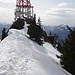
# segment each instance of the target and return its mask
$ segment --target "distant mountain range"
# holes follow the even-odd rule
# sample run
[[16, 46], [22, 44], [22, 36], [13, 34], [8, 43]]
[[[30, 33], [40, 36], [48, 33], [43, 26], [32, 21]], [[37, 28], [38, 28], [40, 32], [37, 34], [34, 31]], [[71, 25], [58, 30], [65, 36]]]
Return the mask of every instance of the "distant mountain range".
[[[62, 24], [63, 25], [53, 26], [44, 26], [44, 30], [48, 33], [47, 34], [53, 33], [51, 34], [57, 34], [58, 35], [58, 39], [57, 40], [61, 42], [62, 41], [66, 38], [67, 38], [67, 37], [69, 33], [69, 29], [68, 31], [67, 26]], [[73, 28], [72, 26], [71, 28]]]
[[[69, 33], [68, 29], [67, 29], [66, 25], [65, 25], [61, 24], [63, 25], [53, 26], [47, 26], [43, 25], [44, 30], [48, 33], [47, 34], [53, 33], [51, 34], [57, 34], [58, 35], [58, 39], [56, 39], [60, 41], [60, 42], [64, 40], [67, 36]], [[2, 35], [2, 31], [5, 26], [6, 30], [7, 30], [10, 28], [11, 24], [0, 23], [0, 37]], [[72, 26], [71, 28], [73, 28]]]

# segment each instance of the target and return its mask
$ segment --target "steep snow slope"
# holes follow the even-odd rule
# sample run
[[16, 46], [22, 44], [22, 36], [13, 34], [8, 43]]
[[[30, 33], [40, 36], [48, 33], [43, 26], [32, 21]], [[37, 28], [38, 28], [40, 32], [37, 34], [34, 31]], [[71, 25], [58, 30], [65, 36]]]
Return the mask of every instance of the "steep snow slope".
[[70, 75], [70, 74], [66, 72], [66, 71], [62, 69], [58, 63], [59, 63], [59, 61], [56, 57], [56, 55], [60, 55], [60, 53], [51, 46], [51, 44], [46, 43], [42, 46], [40, 46], [36, 43], [32, 41], [25, 36], [26, 32], [25, 34], [24, 28], [23, 30], [19, 30], [11, 29], [9, 32], [9, 36], [4, 39], [0, 44], [0, 75]]

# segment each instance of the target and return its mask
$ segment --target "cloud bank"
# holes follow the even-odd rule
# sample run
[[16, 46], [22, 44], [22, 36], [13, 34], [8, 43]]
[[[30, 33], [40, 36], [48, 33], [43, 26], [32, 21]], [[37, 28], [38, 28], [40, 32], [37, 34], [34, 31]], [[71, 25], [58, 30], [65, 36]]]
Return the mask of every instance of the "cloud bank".
[[0, 7], [0, 15], [1, 19], [0, 17], [0, 22], [11, 23], [12, 23], [12, 22], [14, 19], [14, 10], [13, 9], [9, 9]]
[[42, 19], [44, 22], [42, 23], [47, 24], [49, 25], [50, 24], [56, 25], [54, 24], [63, 24], [74, 25], [75, 23], [74, 24], [75, 16], [75, 8], [71, 8], [67, 7], [68, 3], [61, 3], [57, 5], [56, 6], [56, 7], [51, 8], [48, 10], [47, 10], [43, 13], [42, 14]]
[[0, 0], [0, 3], [14, 3], [16, 1], [14, 0]]

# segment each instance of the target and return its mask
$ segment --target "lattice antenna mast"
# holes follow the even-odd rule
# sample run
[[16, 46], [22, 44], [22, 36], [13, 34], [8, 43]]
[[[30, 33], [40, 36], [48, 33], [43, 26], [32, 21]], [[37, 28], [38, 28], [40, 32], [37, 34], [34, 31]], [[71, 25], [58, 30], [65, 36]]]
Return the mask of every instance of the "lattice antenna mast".
[[15, 20], [18, 18], [24, 18], [31, 19], [29, 18], [33, 17], [33, 6], [31, 6], [30, 0], [16, 0], [16, 4], [15, 15]]

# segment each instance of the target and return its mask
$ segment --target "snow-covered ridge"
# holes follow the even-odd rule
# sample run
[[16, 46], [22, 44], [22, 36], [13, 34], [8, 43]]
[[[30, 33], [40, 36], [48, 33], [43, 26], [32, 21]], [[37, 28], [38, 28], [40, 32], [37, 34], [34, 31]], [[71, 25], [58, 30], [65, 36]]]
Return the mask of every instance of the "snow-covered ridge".
[[57, 50], [53, 48], [51, 44], [46, 43], [42, 46], [41, 46], [27, 38], [25, 35], [26, 35], [26, 33], [24, 29], [22, 30], [11, 29], [9, 32], [9, 34], [0, 44], [0, 75], [71, 75], [68, 73], [60, 67], [59, 63], [59, 59], [57, 59], [56, 55], [60, 55], [60, 54]]

